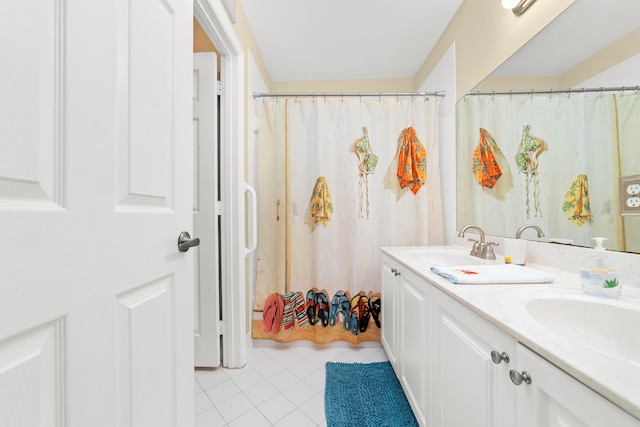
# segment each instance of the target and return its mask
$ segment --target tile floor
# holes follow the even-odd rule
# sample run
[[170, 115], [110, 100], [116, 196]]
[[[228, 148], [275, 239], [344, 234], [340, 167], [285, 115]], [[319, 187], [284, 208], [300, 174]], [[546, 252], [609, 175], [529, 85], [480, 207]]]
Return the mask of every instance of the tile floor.
[[368, 363], [388, 360], [380, 342], [369, 342], [358, 345], [352, 345], [342, 342], [323, 345], [315, 345], [307, 341], [283, 344], [265, 340], [257, 340], [245, 367], [241, 369], [195, 369], [194, 381], [196, 427], [241, 426], [273, 426], [277, 427], [290, 426], [300, 427], [313, 426], [326, 426], [324, 407], [325, 363], [329, 361], [352, 363]]

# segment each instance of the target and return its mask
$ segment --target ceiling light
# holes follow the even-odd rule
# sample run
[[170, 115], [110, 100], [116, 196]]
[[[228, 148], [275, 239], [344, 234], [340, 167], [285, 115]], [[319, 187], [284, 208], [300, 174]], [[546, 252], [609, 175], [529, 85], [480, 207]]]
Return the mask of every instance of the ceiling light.
[[520, 0], [502, 0], [502, 6], [506, 9], [512, 9], [518, 4]]
[[502, 0], [502, 6], [506, 9], [511, 9], [515, 15], [519, 15], [525, 12], [536, 0]]

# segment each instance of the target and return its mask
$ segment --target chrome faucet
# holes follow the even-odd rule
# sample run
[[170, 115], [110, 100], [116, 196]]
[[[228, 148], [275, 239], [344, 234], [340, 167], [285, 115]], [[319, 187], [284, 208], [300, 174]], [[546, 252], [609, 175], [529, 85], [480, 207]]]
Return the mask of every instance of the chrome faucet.
[[[487, 246], [485, 242], [485, 234], [483, 230], [477, 225], [470, 224], [463, 227], [458, 234], [459, 237], [464, 237], [465, 232], [470, 229], [478, 231], [480, 237], [480, 241], [473, 239], [467, 239], [474, 243], [471, 250], [470, 255], [481, 258], [486, 259], [487, 253]], [[490, 253], [493, 253], [492, 249]], [[493, 258], [495, 260], [495, 254]]]
[[464, 234], [467, 230], [472, 229], [477, 230], [480, 236], [480, 241], [473, 239], [467, 239], [470, 241], [474, 242], [471, 250], [470, 255], [484, 259], [490, 260], [494, 260], [496, 259], [494, 251], [492, 246], [498, 246], [498, 242], [485, 242], [485, 233], [479, 226], [470, 224], [463, 227], [458, 234], [459, 237], [464, 237]]
[[543, 232], [539, 226], [532, 224], [527, 224], [523, 225], [517, 230], [516, 235], [516, 239], [520, 239], [522, 232], [528, 228], [532, 228], [536, 230], [538, 235], [538, 238], [541, 238], [545, 236]]

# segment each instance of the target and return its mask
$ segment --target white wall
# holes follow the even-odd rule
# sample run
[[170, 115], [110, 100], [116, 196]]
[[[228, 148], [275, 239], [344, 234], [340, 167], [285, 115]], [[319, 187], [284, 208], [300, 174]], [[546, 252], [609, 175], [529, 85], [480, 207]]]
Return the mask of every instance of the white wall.
[[[245, 149], [246, 169], [246, 175], [247, 183], [255, 189], [256, 193], [260, 191], [258, 178], [259, 150], [259, 133], [260, 121], [261, 99], [253, 99], [253, 92], [265, 93], [269, 91], [252, 52], [248, 48], [247, 53], [248, 68], [247, 75], [247, 140]], [[246, 312], [248, 325], [252, 326], [253, 302], [255, 291], [255, 285], [257, 261], [257, 251], [248, 257], [247, 297]], [[259, 230], [250, 230], [251, 233], [257, 233]]]
[[446, 91], [446, 96], [440, 101], [439, 135], [440, 139], [440, 174], [442, 190], [443, 217], [445, 244], [454, 244], [456, 235], [456, 123], [456, 84], [455, 61], [455, 45], [453, 43], [420, 88], [418, 92], [425, 92]]

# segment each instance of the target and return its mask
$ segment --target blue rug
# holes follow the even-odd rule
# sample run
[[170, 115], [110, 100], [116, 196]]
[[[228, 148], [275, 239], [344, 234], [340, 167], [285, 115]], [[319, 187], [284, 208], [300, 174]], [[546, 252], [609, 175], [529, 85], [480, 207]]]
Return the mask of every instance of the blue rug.
[[419, 426], [399, 381], [389, 361], [366, 364], [326, 362], [325, 404], [326, 421], [328, 427], [394, 427]]

